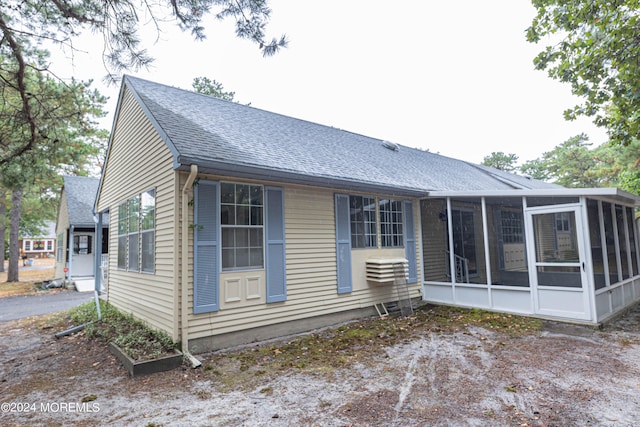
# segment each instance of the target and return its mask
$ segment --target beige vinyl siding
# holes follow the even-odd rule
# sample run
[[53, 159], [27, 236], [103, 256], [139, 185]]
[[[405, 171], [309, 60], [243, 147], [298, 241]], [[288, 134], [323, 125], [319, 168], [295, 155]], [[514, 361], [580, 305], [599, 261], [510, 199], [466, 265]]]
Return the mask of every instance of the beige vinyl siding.
[[[192, 287], [190, 287], [189, 316], [189, 340], [273, 324], [331, 314], [366, 307], [372, 307], [374, 303], [393, 301], [397, 300], [397, 295], [394, 287], [367, 284], [364, 271], [354, 278], [354, 291], [348, 294], [337, 295], [335, 226], [334, 195], [336, 191], [311, 187], [285, 186], [285, 214], [287, 285], [287, 300], [280, 303], [246, 305], [235, 308], [222, 307], [219, 312], [194, 315]], [[391, 253], [404, 257], [404, 248], [393, 250], [370, 250], [373, 256]], [[419, 297], [419, 285], [411, 285], [411, 297]], [[414, 216], [418, 202], [414, 201]], [[224, 295], [220, 294], [220, 301], [224, 301]], [[414, 235], [419, 236], [417, 227]], [[419, 224], [417, 217], [413, 223]], [[224, 288], [220, 285], [221, 294]]]
[[[66, 192], [63, 190], [60, 198], [58, 214], [56, 225], [56, 250], [54, 255], [56, 256], [55, 273], [54, 278], [61, 279], [65, 277], [64, 269], [66, 265], [66, 259], [68, 246], [67, 237], [67, 231], [70, 226]], [[62, 246], [62, 258], [60, 262], [57, 261], [58, 244]], [[57, 237], [62, 234], [62, 240], [58, 242]]]
[[[114, 306], [126, 312], [132, 313], [152, 326], [168, 332], [174, 339], [178, 339], [176, 315], [177, 305], [175, 288], [177, 272], [175, 254], [175, 219], [177, 199], [175, 187], [172, 155], [131, 94], [127, 92], [122, 98], [116, 125], [109, 150], [98, 201], [98, 211], [109, 209], [110, 215], [108, 299]], [[130, 272], [117, 269], [118, 205], [129, 198], [155, 187], [156, 204], [155, 215], [155, 273]]]

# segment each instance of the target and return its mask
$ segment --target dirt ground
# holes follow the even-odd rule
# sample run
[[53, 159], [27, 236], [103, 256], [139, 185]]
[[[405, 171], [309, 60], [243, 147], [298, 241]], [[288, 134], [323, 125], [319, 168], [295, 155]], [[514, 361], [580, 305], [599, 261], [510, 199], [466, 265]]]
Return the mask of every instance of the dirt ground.
[[[349, 356], [340, 367], [319, 369], [303, 368], [304, 363], [271, 373], [252, 367], [252, 376], [246, 376], [240, 359], [218, 354], [199, 355], [204, 367], [193, 369], [185, 366], [169, 372], [131, 379], [103, 345], [86, 340], [81, 334], [55, 339], [54, 334], [61, 325], [48, 317], [0, 323], [0, 425], [157, 426], [543, 426], [634, 426], [640, 419], [640, 307], [636, 307], [623, 317], [600, 330], [546, 322], [540, 332], [515, 336], [472, 325], [456, 330], [424, 330], [398, 344]], [[234, 375], [248, 380], [232, 382]], [[370, 346], [382, 346], [377, 340], [372, 340]], [[228, 370], [238, 374], [217, 375]]]

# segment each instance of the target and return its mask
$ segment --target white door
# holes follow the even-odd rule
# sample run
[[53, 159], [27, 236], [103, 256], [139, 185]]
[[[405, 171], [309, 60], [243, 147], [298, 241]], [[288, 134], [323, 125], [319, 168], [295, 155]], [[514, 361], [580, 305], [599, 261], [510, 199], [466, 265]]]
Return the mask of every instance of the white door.
[[591, 320], [591, 314], [585, 260], [585, 248], [583, 230], [583, 222], [580, 206], [558, 206], [554, 207], [531, 208], [526, 211], [528, 233], [527, 242], [530, 271], [530, 279], [535, 313], [544, 315], [582, 320]]
[[73, 255], [71, 269], [71, 273], [73, 277], [92, 277], [94, 274], [94, 268], [93, 241], [94, 233], [79, 233], [73, 235]]

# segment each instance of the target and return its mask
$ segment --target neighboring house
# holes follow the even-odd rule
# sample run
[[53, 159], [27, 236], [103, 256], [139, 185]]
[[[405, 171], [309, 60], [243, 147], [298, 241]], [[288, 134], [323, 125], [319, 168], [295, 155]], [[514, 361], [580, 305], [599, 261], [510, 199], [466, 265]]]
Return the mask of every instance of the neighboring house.
[[638, 234], [631, 215], [640, 198], [616, 189], [570, 189], [336, 129], [132, 77], [124, 77], [95, 208], [100, 222], [109, 213], [111, 230], [107, 298], [113, 305], [167, 332], [192, 353], [297, 332], [375, 313], [374, 304], [391, 303], [399, 299], [391, 271], [398, 261], [405, 262], [409, 293], [413, 299], [596, 324], [640, 299]]
[[73, 282], [78, 290], [93, 290], [95, 281], [95, 256], [98, 255], [100, 262], [108, 257], [108, 228], [105, 223], [102, 233], [96, 233], [96, 223], [92, 212], [100, 180], [95, 178], [76, 176], [63, 176], [64, 181], [61, 193], [55, 231], [57, 238], [56, 262], [55, 277]]
[[55, 253], [56, 248], [55, 237], [55, 222], [46, 220], [40, 234], [36, 236], [23, 236], [19, 241], [20, 252], [25, 254], [29, 258], [43, 258], [51, 256]]

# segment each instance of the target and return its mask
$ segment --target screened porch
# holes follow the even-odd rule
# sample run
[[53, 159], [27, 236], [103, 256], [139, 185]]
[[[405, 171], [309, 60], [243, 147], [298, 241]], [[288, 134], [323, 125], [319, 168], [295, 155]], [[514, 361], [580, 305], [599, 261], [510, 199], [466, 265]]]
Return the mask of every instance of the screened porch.
[[640, 300], [640, 253], [634, 208], [640, 204], [640, 198], [616, 189], [562, 189], [558, 190], [519, 190], [488, 193], [482, 196], [469, 192], [433, 192], [420, 203], [423, 267], [423, 299], [428, 302], [480, 308], [588, 323], [598, 323]]

